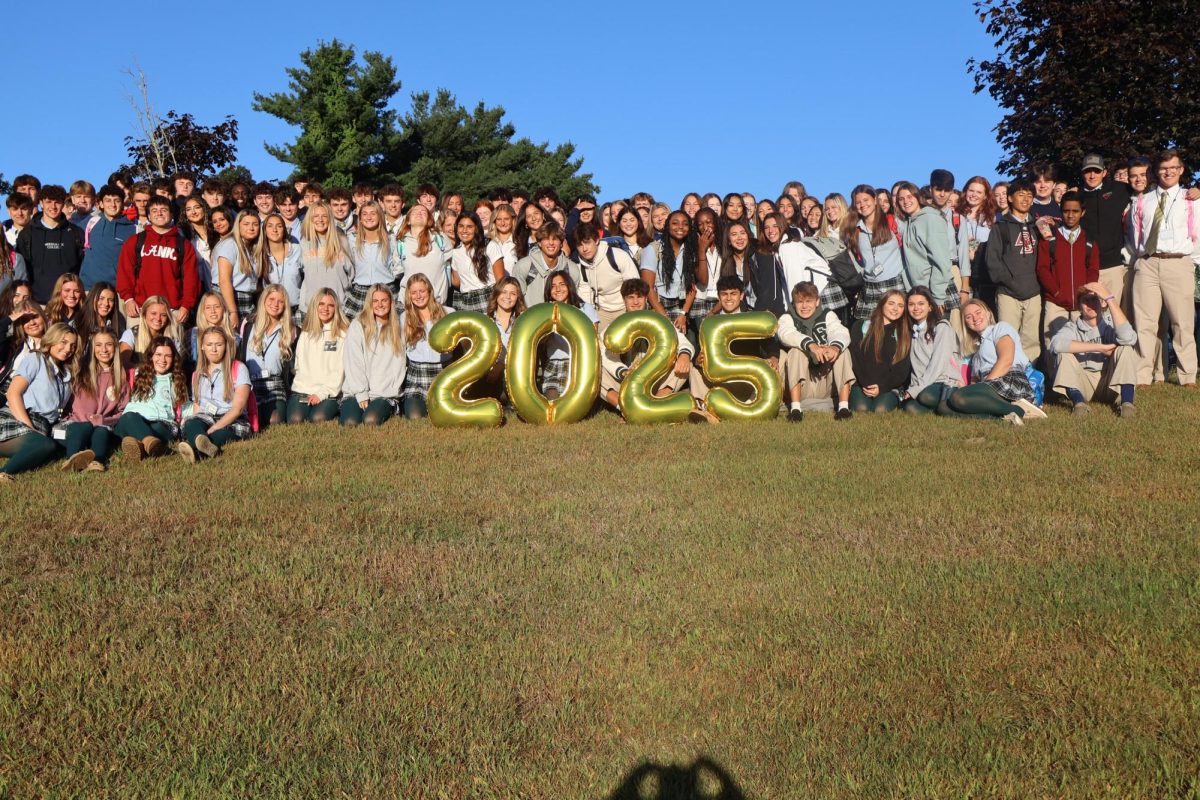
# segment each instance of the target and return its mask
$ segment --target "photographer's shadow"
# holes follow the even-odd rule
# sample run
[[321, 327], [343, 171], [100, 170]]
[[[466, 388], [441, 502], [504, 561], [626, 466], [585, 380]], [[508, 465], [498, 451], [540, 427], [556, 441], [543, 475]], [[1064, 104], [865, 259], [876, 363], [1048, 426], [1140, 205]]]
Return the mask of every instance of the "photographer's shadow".
[[745, 800], [745, 794], [733, 779], [722, 767], [711, 760], [702, 757], [685, 767], [673, 764], [667, 766], [647, 761], [630, 771], [615, 791], [606, 800]]

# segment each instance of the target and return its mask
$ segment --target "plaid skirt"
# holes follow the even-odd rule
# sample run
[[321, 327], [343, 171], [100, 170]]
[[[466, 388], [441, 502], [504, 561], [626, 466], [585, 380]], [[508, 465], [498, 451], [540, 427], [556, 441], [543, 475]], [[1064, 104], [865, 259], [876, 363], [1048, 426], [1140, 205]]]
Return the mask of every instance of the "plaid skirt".
[[408, 361], [404, 384], [401, 394], [402, 400], [412, 396], [425, 400], [433, 381], [443, 368], [443, 364], [439, 362], [428, 362]]
[[[235, 439], [242, 440], [250, 437], [252, 433], [250, 423], [247, 417], [243, 416], [234, 422], [224, 428], [232, 433]], [[213, 425], [217, 419], [211, 415], [205, 414], [196, 414], [192, 418], [204, 421], [209, 426]], [[189, 420], [185, 419], [185, 423]]]
[[990, 386], [1003, 398], [1009, 402], [1013, 402], [1019, 399], [1024, 399], [1032, 403], [1035, 399], [1034, 390], [1025, 372], [1021, 369], [1013, 369], [998, 379], [980, 381]]
[[542, 394], [548, 394], [551, 390], [555, 390], [561, 395], [569, 380], [570, 366], [570, 359], [553, 359], [545, 361], [542, 367], [541, 388]]
[[248, 293], [235, 291], [235, 297], [237, 312], [240, 320], [249, 319], [253, 320], [256, 313], [257, 299], [257, 293]]
[[473, 311], [486, 314], [487, 305], [492, 293], [492, 287], [485, 287], [477, 290], [462, 292], [456, 292], [453, 307], [457, 311]]
[[945, 311], [948, 312], [953, 309], [959, 309], [962, 305], [958, 287], [953, 278], [949, 282], [944, 306]]
[[47, 436], [51, 435], [52, 426], [46, 418], [34, 412], [27, 412], [33, 427], [27, 427], [12, 415], [9, 408], [0, 410], [0, 442], [5, 442], [31, 432], [35, 432]]
[[252, 385], [257, 403], [261, 405], [280, 402], [286, 403], [289, 395], [282, 375], [251, 379]]
[[683, 301], [679, 299], [660, 296], [660, 302], [667, 313], [669, 318], [673, 318], [682, 312]]
[[872, 312], [885, 295], [890, 291], [897, 290], [905, 292], [904, 278], [901, 274], [896, 277], [877, 282], [864, 281], [864, 287], [859, 296], [853, 313], [854, 319], [869, 319]]
[[697, 330], [712, 310], [717, 304], [717, 299], [697, 296], [694, 300], [691, 308], [688, 314], [689, 323]]
[[[830, 279], [821, 291], [819, 295], [821, 305], [827, 310], [835, 311], [849, 305], [849, 300], [840, 286]], [[790, 303], [790, 294], [788, 302]]]

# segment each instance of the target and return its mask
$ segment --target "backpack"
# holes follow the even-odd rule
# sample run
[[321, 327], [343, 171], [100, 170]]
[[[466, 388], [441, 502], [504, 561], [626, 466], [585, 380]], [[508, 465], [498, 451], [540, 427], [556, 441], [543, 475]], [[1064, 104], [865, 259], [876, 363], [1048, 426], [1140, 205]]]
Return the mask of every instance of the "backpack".
[[[135, 246], [135, 256], [133, 268], [133, 281], [136, 286], [142, 264], [142, 253], [147, 236], [146, 230], [143, 230], [137, 234]], [[176, 226], [176, 247], [177, 263], [181, 269], [184, 256], [184, 235], [180, 229]]]
[[865, 285], [863, 275], [858, 269], [848, 249], [843, 247], [839, 250], [835, 250], [832, 245], [826, 244], [827, 240], [823, 240], [813, 237], [806, 237], [800, 241], [811, 249], [827, 263], [830, 268], [829, 276], [832, 281], [845, 291], [853, 293], [863, 289]]

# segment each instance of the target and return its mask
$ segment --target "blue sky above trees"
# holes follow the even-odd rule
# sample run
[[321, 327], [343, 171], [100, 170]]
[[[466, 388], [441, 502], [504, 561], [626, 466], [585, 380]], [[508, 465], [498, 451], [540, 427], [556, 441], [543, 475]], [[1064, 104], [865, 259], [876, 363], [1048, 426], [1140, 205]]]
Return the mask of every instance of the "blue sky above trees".
[[126, 94], [134, 86], [124, 71], [139, 63], [148, 78], [157, 111], [191, 112], [202, 124], [214, 124], [230, 113], [241, 122], [239, 158], [258, 178], [282, 178], [291, 168], [267, 155], [261, 143], [290, 141], [296, 133], [277, 119], [251, 110], [252, 93], [287, 90], [286, 67], [298, 65], [299, 52], [331, 38], [392, 56], [403, 86], [395, 104], [404, 111], [410, 92], [448, 87], [468, 109], [479, 101], [505, 107], [518, 135], [555, 144], [571, 139], [607, 199], [645, 189], [674, 203], [687, 191], [746, 191], [773, 197], [788, 179], [799, 178], [815, 193], [846, 192], [857, 182], [925, 181], [934, 166], [949, 167], [961, 181], [975, 173], [991, 178], [1001, 153], [992, 129], [1002, 114], [990, 97], [973, 95], [965, 59], [991, 55], [991, 43], [969, 4], [926, 0], [905, 4], [869, 0], [853, 4], [778, 3], [769, 8], [710, 2], [639, 5], [636, 19], [621, 21], [618, 9], [532, 1], [502, 15], [492, 3], [378, 5], [368, 14], [301, 1], [285, 12], [271, 5], [230, 6], [202, 32], [199, 20], [180, 19], [142, 31], [142, 12], [64, 11], [51, 26], [33, 3], [5, 10], [5, 29], [28, 34], [9, 37], [10, 65], [26, 64], [28, 80], [12, 80], [21, 70], [9, 70], [4, 93], [9, 120], [0, 133], [0, 174], [32, 172], [47, 182], [100, 181], [125, 158], [124, 137], [137, 132]]

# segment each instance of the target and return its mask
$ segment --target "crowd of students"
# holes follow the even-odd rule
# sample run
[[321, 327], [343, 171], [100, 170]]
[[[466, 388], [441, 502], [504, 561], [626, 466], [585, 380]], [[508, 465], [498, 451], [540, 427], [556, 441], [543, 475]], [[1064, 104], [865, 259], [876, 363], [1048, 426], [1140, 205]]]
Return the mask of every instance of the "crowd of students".
[[[24, 174], [15, 180], [0, 248], [0, 455], [7, 456], [0, 481], [60, 458], [64, 469], [103, 471], [115, 450], [133, 463], [174, 450], [190, 464], [219, 455], [225, 446], [271, 424], [338, 421], [343, 425], [382, 424], [393, 416], [424, 417], [431, 382], [452, 357], [429, 346], [431, 327], [454, 310], [480, 311], [495, 321], [504, 348], [495, 369], [472, 391], [504, 399], [503, 356], [517, 317], [537, 302], [569, 303], [590, 316], [599, 336], [624, 312], [650, 309], [672, 320], [679, 350], [673, 371], [653, 391], [661, 397], [688, 387], [699, 420], [718, 421], [703, 405], [708, 391], [698, 333], [707, 316], [766, 310], [779, 319], [776, 337], [738, 343], [779, 372], [791, 421], [818, 407], [847, 420], [857, 412], [908, 412], [1021, 420], [1042, 414], [1037, 401], [1043, 380], [1082, 416], [1094, 401], [1108, 401], [1122, 418], [1134, 414], [1134, 389], [1165, 380], [1172, 349], [1179, 384], [1196, 388], [1195, 306], [1200, 262], [1196, 190], [1181, 189], [1185, 167], [1175, 151], [1116, 165], [1088, 155], [1074, 189], [1045, 166], [1033, 166], [1030, 179], [997, 184], [973, 176], [958, 189], [948, 170], [933, 170], [927, 185], [857, 186], [847, 195], [809, 196], [800, 182], [789, 182], [777, 199], [688, 193], [675, 209], [645, 193], [600, 205], [588, 195], [564, 204], [554, 191], [496, 191], [468, 206], [461, 195], [422, 185], [411, 204], [399, 185], [327, 189], [302, 177], [285, 185], [197, 182], [188, 174], [141, 184], [115, 173], [98, 192], [85, 180], [64, 189]], [[541, 344], [538, 372], [541, 390], [552, 400], [566, 389], [571, 353], [564, 339], [552, 336]], [[622, 354], [602, 351], [601, 399], [619, 411], [620, 384], [645, 347]]]

